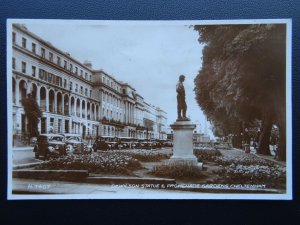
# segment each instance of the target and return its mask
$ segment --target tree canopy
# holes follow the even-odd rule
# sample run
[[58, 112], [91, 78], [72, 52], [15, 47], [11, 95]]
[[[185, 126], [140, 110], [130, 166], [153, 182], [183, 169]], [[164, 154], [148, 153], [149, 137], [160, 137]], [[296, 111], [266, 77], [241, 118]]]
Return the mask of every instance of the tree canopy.
[[39, 120], [42, 115], [42, 113], [35, 99], [29, 94], [27, 98], [22, 99], [22, 104], [24, 107], [25, 114], [28, 120], [28, 130], [30, 137], [37, 137], [39, 134], [38, 130], [38, 126]]
[[242, 132], [242, 128], [256, 119], [262, 120], [260, 140], [260, 152], [264, 154], [269, 154], [268, 140], [270, 136], [272, 125], [275, 124], [279, 127], [281, 144], [281, 159], [285, 159], [285, 110], [286, 44], [286, 26], [283, 24], [261, 24], [247, 25], [205, 25], [193, 26], [199, 33], [199, 42], [205, 45], [203, 52], [203, 62], [202, 67], [195, 79], [195, 88], [196, 100], [202, 109], [214, 126], [215, 134], [220, 136]]

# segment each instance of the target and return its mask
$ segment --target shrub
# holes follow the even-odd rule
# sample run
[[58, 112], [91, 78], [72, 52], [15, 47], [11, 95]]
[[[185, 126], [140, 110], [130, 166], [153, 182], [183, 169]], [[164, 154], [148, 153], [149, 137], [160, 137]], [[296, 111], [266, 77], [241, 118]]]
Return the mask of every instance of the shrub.
[[216, 172], [222, 178], [223, 182], [229, 183], [250, 184], [265, 184], [269, 187], [275, 187], [279, 185], [285, 185], [286, 173], [285, 168], [277, 165], [276, 166], [266, 165], [242, 165], [233, 164], [224, 167], [222, 170]]
[[195, 156], [197, 157], [198, 161], [215, 161], [217, 157], [221, 156], [222, 155], [220, 151], [216, 149], [212, 148], [195, 148], [194, 151]]
[[176, 164], [166, 164], [155, 166], [150, 173], [154, 175], [162, 177], [175, 178], [187, 179], [194, 178], [200, 178], [204, 177], [204, 176], [201, 169], [197, 166], [185, 163], [186, 164], [180, 163]]
[[219, 165], [224, 166], [228, 166], [233, 164], [236, 165], [242, 165], [246, 166], [255, 165], [274, 166], [274, 163], [257, 157], [252, 155], [246, 154], [248, 155], [243, 154], [236, 157], [228, 157], [220, 156], [215, 158], [214, 162], [215, 162]]
[[142, 167], [139, 161], [125, 154], [117, 153], [105, 152], [100, 154], [84, 155], [69, 155], [58, 158], [54, 158], [36, 167], [38, 169], [54, 169], [77, 170], [87, 170], [91, 173], [103, 173], [103, 172], [111, 174], [130, 174], [134, 170]]
[[160, 153], [155, 151], [149, 150], [118, 150], [118, 152], [121, 152], [128, 155], [129, 156], [142, 162], [159, 162], [162, 160], [169, 159], [171, 155], [171, 154], [164, 153]]
[[280, 166], [270, 161], [263, 159], [257, 157], [252, 155], [246, 154], [242, 154], [240, 155], [236, 155], [220, 156], [215, 158], [215, 162], [223, 168], [216, 172], [220, 178], [219, 180], [228, 183], [251, 184], [265, 184], [271, 187], [277, 187], [281, 185], [285, 185], [286, 176], [286, 172], [285, 167]]

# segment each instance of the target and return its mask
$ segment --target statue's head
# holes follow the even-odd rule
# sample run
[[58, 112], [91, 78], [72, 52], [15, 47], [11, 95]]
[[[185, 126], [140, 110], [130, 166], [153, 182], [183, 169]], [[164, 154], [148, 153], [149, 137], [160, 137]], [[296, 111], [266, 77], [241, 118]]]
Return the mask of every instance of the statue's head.
[[179, 81], [183, 82], [185, 80], [185, 76], [184, 75], [180, 75], [179, 77]]

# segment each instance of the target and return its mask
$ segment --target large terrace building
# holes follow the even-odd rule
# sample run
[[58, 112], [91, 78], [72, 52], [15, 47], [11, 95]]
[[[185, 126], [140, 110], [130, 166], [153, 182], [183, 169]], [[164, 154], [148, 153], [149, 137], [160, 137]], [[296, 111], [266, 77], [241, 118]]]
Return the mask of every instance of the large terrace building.
[[166, 139], [166, 113], [161, 109], [151, 105], [145, 102], [143, 97], [137, 93], [135, 89], [128, 84], [118, 80], [104, 71], [93, 69], [91, 62], [87, 61], [82, 63], [31, 32], [25, 26], [18, 24], [14, 24], [12, 31], [12, 89], [13, 121], [13, 135], [20, 135], [26, 134], [28, 129], [28, 122], [21, 101], [30, 94], [35, 98], [42, 112], [42, 117], [39, 124], [39, 133], [60, 133], [69, 132], [82, 134], [83, 137], [99, 135], [144, 138], [157, 138]]

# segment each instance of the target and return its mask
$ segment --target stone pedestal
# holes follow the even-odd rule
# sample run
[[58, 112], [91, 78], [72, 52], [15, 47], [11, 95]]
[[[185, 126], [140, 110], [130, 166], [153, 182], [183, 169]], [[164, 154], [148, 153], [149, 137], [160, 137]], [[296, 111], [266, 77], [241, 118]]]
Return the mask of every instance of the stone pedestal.
[[198, 165], [197, 159], [193, 153], [193, 131], [196, 127], [196, 125], [191, 123], [190, 121], [176, 121], [175, 123], [170, 125], [173, 130], [173, 155], [168, 162], [173, 163], [186, 163], [196, 165]]

